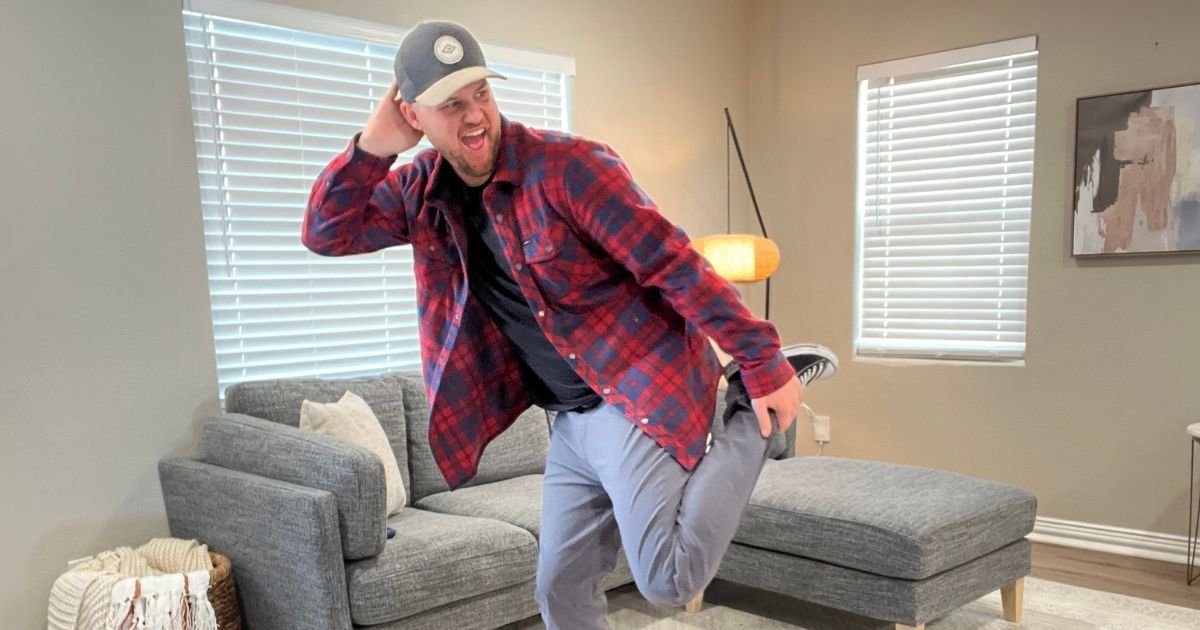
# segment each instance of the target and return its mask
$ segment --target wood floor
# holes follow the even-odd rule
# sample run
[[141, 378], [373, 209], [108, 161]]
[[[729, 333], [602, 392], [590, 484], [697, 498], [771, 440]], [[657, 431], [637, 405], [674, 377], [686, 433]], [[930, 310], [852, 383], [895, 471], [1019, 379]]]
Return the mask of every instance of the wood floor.
[[1038, 543], [1034, 543], [1032, 555], [1032, 577], [1131, 596], [1200, 610], [1200, 579], [1188, 586], [1185, 579], [1186, 569], [1185, 565]]

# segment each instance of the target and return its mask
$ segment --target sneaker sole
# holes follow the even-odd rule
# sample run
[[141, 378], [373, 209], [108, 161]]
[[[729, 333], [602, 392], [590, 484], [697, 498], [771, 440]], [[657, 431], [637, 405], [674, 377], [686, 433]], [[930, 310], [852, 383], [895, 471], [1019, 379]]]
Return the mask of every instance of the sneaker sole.
[[[806, 380], [802, 379], [806, 385], [833, 377], [837, 371], [838, 363], [836, 355], [827, 347], [817, 344], [804, 343], [791, 345], [780, 349], [799, 376], [812, 369], [812, 373]], [[813, 356], [818, 357], [816, 361], [803, 360]], [[813, 371], [813, 366], [821, 366]]]

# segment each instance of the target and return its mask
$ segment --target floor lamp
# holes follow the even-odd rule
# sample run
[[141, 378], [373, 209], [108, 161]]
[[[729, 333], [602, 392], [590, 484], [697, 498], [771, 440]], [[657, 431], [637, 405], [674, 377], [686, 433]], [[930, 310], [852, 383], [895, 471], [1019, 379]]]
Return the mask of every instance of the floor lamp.
[[[702, 237], [693, 241], [693, 245], [713, 266], [717, 273], [731, 282], [750, 283], [766, 280], [766, 296], [764, 319], [770, 319], [770, 276], [778, 269], [780, 254], [778, 246], [769, 239], [736, 132], [728, 108], [724, 108], [727, 140], [727, 234]], [[730, 234], [730, 156], [729, 149], [730, 139], [735, 148], [763, 237], [747, 234]]]

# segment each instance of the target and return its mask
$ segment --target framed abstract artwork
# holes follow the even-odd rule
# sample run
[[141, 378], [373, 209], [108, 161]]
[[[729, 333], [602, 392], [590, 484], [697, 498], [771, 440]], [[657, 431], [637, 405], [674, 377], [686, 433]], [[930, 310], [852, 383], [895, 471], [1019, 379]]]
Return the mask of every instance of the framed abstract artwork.
[[1200, 252], [1200, 83], [1081, 98], [1077, 100], [1073, 222], [1073, 252], [1074, 256]]

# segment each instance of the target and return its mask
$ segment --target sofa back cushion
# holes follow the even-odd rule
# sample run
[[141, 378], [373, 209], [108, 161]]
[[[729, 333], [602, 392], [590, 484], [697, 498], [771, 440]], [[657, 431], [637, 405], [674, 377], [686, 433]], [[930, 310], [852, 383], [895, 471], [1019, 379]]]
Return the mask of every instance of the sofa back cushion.
[[[532, 474], [543, 474], [549, 447], [549, 416], [545, 410], [535, 406], [522, 414], [510, 427], [491, 442], [485, 450], [476, 475], [466, 486], [470, 486]], [[408, 457], [411, 479], [409, 502], [414, 503], [424, 497], [449, 490], [445, 480], [435, 463], [428, 442], [428, 427], [429, 407], [421, 375], [417, 373], [395, 373], [403, 392], [408, 434]]]
[[227, 388], [225, 407], [227, 412], [244, 414], [297, 427], [299, 426], [302, 402], [306, 399], [321, 403], [337, 402], [348, 390], [364, 399], [380, 422], [400, 470], [407, 496], [412, 497], [408, 455], [408, 434], [405, 425], [406, 417], [403, 394], [397, 386], [396, 378], [386, 375], [345, 379], [329, 379], [305, 378], [252, 381], [235, 384]]

